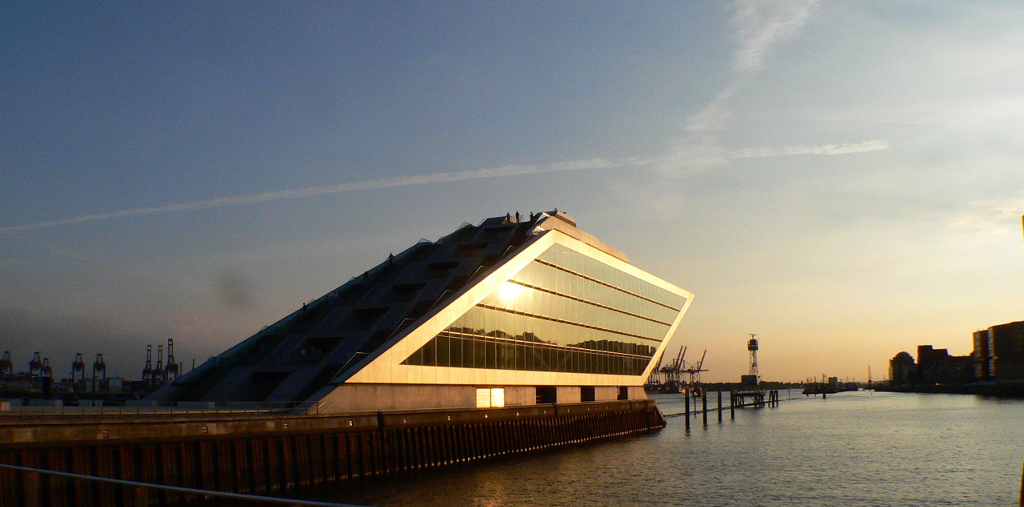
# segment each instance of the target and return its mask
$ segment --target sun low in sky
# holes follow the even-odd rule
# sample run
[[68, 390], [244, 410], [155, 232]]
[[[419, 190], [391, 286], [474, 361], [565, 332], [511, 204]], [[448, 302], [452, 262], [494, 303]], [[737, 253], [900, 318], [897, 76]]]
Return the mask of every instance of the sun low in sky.
[[434, 240], [465, 223], [508, 213], [565, 210], [583, 229], [627, 254], [635, 265], [697, 295], [669, 349], [707, 350], [705, 381], [737, 381], [747, 366], [746, 339], [757, 333], [761, 375], [768, 380], [799, 380], [823, 374], [866, 381], [868, 365], [879, 379], [893, 354], [927, 343], [967, 355], [973, 330], [1024, 318], [1024, 260], [1020, 224], [1024, 199], [1024, 9], [1020, 2], [711, 1], [707, 2], [549, 2], [67, 3], [3, 2], [0, 12], [0, 350], [11, 350], [19, 372], [38, 349], [65, 378], [75, 353], [104, 355], [110, 375], [139, 378], [147, 347], [172, 339], [185, 371], [341, 284], [423, 238]]

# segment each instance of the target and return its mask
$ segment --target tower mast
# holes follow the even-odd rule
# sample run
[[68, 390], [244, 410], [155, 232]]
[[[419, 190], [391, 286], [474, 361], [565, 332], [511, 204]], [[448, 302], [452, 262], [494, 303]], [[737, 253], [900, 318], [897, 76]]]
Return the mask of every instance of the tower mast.
[[750, 353], [750, 363], [748, 375], [759, 380], [759, 375], [757, 359], [758, 342], [754, 333], [750, 333], [751, 338], [748, 342], [748, 350]]

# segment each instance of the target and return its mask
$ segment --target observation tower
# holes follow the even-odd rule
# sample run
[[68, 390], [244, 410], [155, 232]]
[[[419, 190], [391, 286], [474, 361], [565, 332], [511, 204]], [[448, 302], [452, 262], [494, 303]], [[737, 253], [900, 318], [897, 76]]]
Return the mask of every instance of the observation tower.
[[747, 349], [749, 352], [749, 371], [747, 375], [741, 376], [741, 383], [744, 385], [758, 386], [760, 379], [758, 368], [757, 353], [759, 346], [756, 338], [756, 334], [749, 334], [750, 338], [747, 343]]

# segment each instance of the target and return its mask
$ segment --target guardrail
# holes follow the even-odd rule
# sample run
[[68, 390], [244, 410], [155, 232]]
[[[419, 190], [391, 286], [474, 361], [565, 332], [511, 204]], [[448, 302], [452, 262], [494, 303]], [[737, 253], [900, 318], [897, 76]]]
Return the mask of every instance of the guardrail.
[[55, 404], [51, 405], [0, 405], [0, 421], [5, 417], [59, 417], [88, 416], [138, 416], [147, 415], [170, 416], [185, 416], [209, 414], [246, 415], [263, 415], [298, 411], [305, 415], [324, 415], [332, 402], [289, 401], [265, 402], [149, 402], [142, 400], [131, 400], [123, 404], [109, 406], [103, 404], [101, 400], [80, 400], [78, 405]]
[[149, 490], [155, 490], [166, 491], [208, 498], [226, 499], [252, 501], [275, 504], [313, 506], [317, 507], [360, 507], [353, 504], [347, 504], [307, 500], [228, 492], [158, 484], [95, 476], [4, 464], [0, 463], [0, 469], [7, 469], [22, 472], [25, 482], [34, 482], [38, 485], [38, 478], [33, 478], [31, 474], [38, 474], [129, 487], [134, 489], [134, 500], [137, 507], [155, 503], [149, 501]]

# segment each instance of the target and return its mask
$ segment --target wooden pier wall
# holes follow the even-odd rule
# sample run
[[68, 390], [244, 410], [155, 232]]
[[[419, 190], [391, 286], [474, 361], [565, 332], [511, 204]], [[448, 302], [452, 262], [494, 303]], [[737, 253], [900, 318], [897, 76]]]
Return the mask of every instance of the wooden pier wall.
[[[463, 410], [391, 412], [345, 415], [161, 416], [83, 420], [72, 418], [0, 418], [0, 463], [86, 475], [200, 489], [244, 493], [262, 493], [329, 482], [338, 482], [423, 468], [437, 467], [661, 428], [666, 422], [654, 401], [644, 400]], [[0, 507], [98, 505], [127, 506], [179, 504], [199, 499], [192, 495], [0, 468]]]

